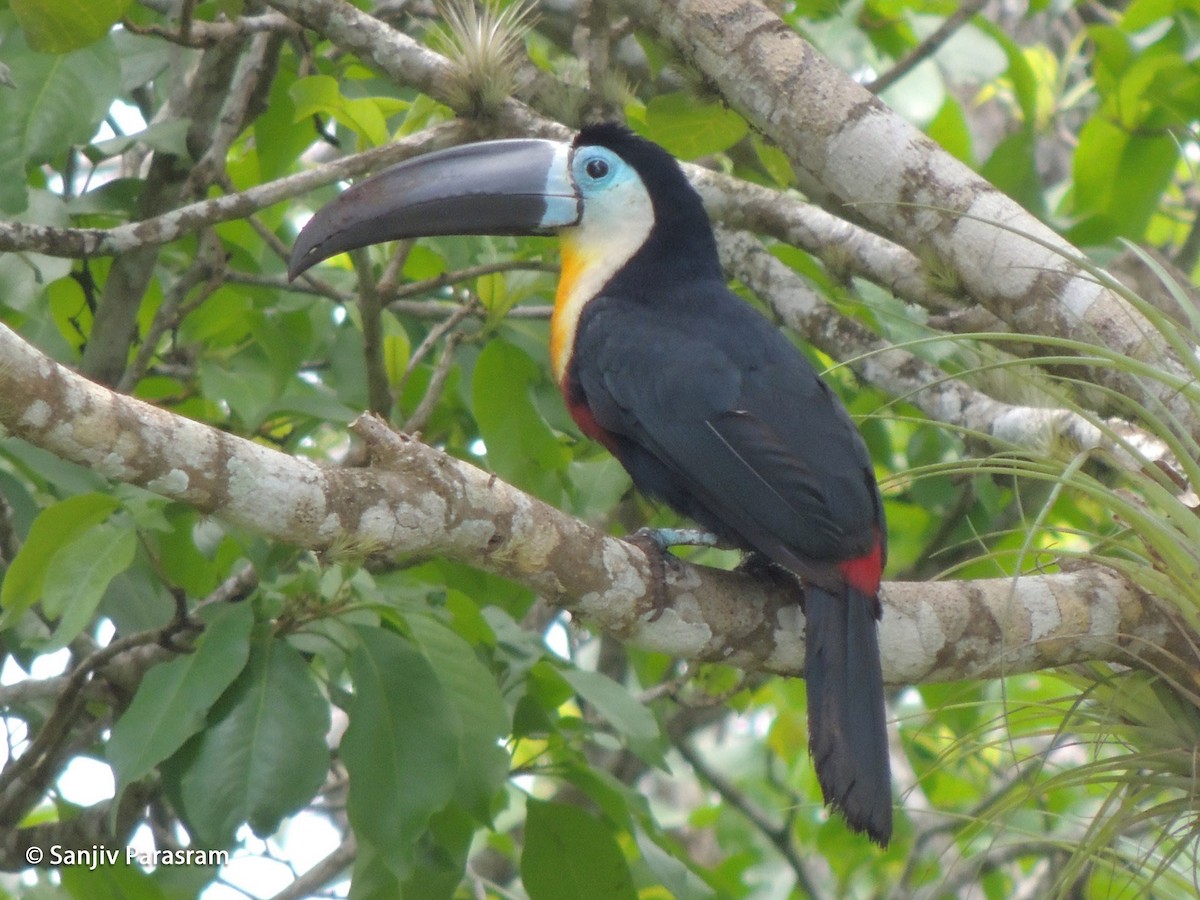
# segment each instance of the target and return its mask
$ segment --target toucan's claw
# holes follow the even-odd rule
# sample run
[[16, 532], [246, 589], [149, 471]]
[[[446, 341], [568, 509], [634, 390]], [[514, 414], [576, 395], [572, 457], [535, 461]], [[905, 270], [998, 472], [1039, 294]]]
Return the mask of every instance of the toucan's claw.
[[718, 546], [718, 538], [713, 534], [698, 529], [652, 528], [642, 528], [625, 539], [643, 550], [650, 565], [651, 573], [654, 611], [649, 620], [653, 622], [659, 619], [668, 605], [666, 582], [666, 565], [678, 566], [679, 562], [675, 556], [667, 552], [671, 546], [694, 546], [713, 547]]
[[783, 591], [794, 594], [801, 611], [805, 613], [805, 595], [802, 581], [793, 573], [774, 562], [762, 553], [751, 551], [745, 555], [735, 570], [759, 581], [770, 583]]
[[642, 550], [648, 562], [650, 570], [652, 603], [654, 610], [648, 621], [653, 623], [661, 617], [667, 606], [666, 573], [666, 548], [670, 545], [663, 541], [659, 533], [655, 529], [642, 528], [625, 539]]

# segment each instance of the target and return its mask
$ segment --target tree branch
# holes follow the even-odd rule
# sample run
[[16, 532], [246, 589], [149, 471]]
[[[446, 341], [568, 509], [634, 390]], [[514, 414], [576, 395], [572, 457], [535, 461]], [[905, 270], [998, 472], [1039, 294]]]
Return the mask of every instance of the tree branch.
[[[443, 555], [517, 582], [623, 641], [688, 659], [722, 662], [745, 669], [797, 674], [804, 664], [803, 619], [790, 592], [739, 574], [680, 563], [666, 567], [667, 610], [657, 617], [650, 563], [638, 547], [599, 532], [465, 462], [389, 430], [379, 419], [362, 417], [354, 427], [373, 452], [370, 468], [331, 468], [264, 447], [103, 388], [51, 360], [0, 325], [0, 423], [18, 437], [115, 480], [144, 487], [277, 541], [349, 558]], [[1170, 609], [1108, 568], [1093, 566], [1059, 574], [964, 582], [886, 584], [881, 639], [885, 680], [906, 683], [1000, 676], [1089, 660], [1117, 661], [1178, 671], [1195, 658], [1187, 633]]]
[[773, 308], [784, 322], [828, 355], [845, 360], [867, 382], [893, 396], [914, 404], [932, 419], [955, 427], [968, 437], [988, 438], [999, 448], [1020, 448], [1038, 455], [1102, 450], [1108, 462], [1133, 473], [1157, 465], [1169, 470], [1182, 489], [1187, 484], [1181, 467], [1161, 440], [1127, 422], [1111, 418], [1101, 426], [1081, 413], [1064, 407], [1009, 404], [996, 399], [901, 348], [886, 343], [867, 328], [842, 315], [817, 295], [797, 273], [768, 252], [765, 246], [750, 235], [718, 230], [718, 244], [723, 266]]

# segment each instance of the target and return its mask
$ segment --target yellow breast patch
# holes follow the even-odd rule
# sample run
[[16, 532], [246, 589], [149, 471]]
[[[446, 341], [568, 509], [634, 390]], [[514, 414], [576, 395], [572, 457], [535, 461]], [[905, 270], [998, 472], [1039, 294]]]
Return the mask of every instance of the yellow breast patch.
[[599, 210], [586, 210], [581, 226], [561, 229], [561, 270], [551, 322], [550, 353], [554, 377], [559, 384], [563, 384], [574, 347], [578, 323], [584, 308], [629, 261], [646, 240], [655, 222], [648, 198], [643, 192], [626, 199], [621, 211], [625, 216], [618, 222], [605, 221], [615, 217], [609, 206]]
[[579, 250], [576, 242], [565, 235], [561, 242], [561, 271], [556, 293], [550, 328], [550, 357], [555, 380], [561, 385], [565, 379], [567, 366], [572, 352], [578, 321], [584, 304], [589, 297], [584, 296], [580, 289], [589, 279], [582, 277], [590, 266], [588, 257]]

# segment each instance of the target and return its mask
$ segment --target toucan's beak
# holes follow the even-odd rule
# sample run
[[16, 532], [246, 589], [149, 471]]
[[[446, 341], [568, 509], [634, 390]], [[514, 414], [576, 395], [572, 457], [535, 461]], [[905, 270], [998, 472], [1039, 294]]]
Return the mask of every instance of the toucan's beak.
[[352, 186], [318, 211], [298, 235], [289, 262], [289, 279], [294, 279], [313, 265], [336, 254], [375, 243], [411, 237], [445, 235], [516, 235], [544, 233], [578, 223], [583, 205], [570, 176], [570, 145], [546, 140], [516, 139], [462, 145], [408, 160]]

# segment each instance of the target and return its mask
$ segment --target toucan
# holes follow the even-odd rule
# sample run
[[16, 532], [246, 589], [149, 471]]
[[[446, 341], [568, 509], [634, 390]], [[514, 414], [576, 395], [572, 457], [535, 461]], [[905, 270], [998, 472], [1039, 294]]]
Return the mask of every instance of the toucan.
[[293, 279], [324, 258], [369, 244], [416, 236], [559, 234], [562, 266], [550, 324], [550, 364], [571, 415], [583, 434], [599, 442], [619, 460], [638, 489], [688, 517], [729, 545], [743, 549], [798, 579], [806, 626], [806, 661], [810, 749], [825, 802], [841, 811], [849, 825], [885, 847], [892, 831], [892, 801], [883, 686], [877, 635], [886, 534], [883, 506], [866, 445], [844, 406], [794, 344], [726, 285], [712, 228], [701, 201], [676, 160], [664, 149], [618, 123], [585, 126], [570, 143], [536, 139], [509, 139], [462, 145], [408, 160], [350, 187], [317, 212], [296, 237], [288, 273]]

